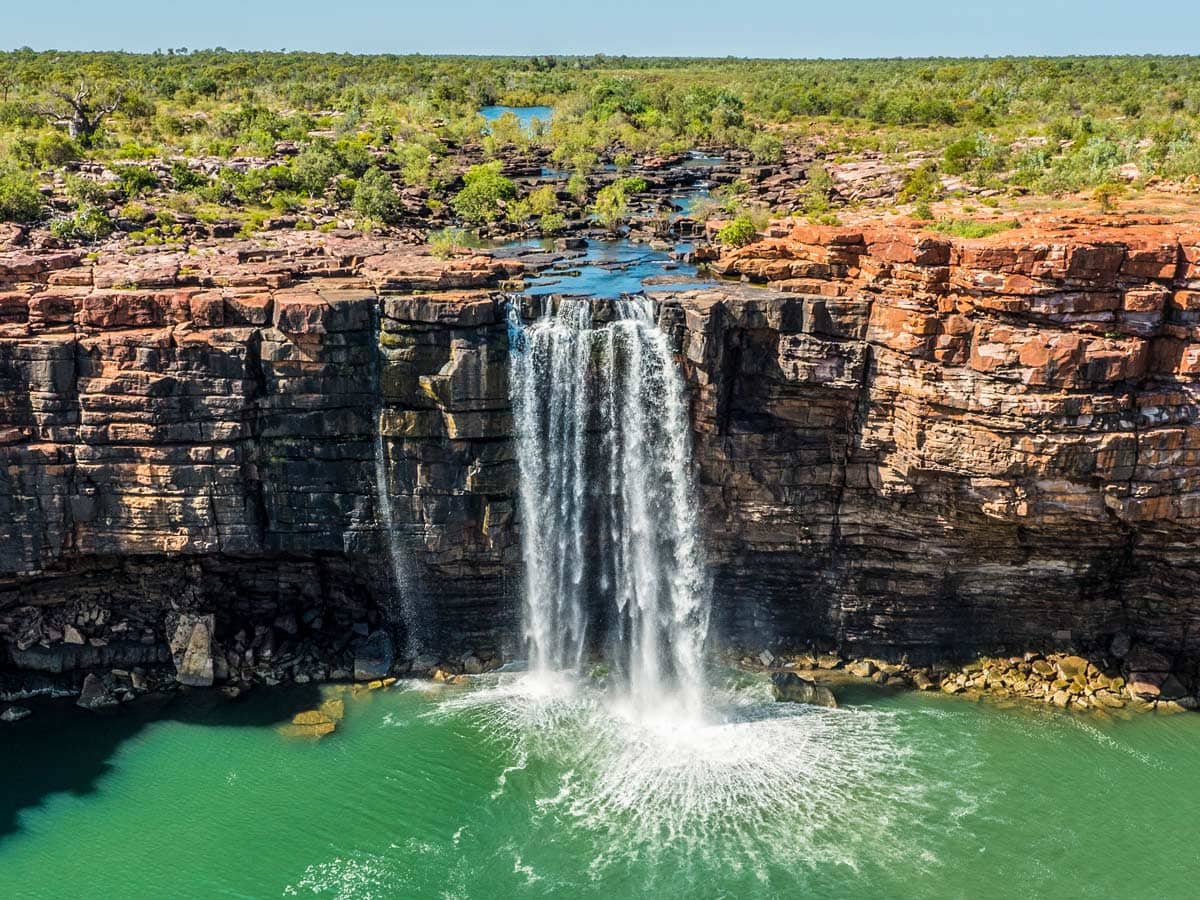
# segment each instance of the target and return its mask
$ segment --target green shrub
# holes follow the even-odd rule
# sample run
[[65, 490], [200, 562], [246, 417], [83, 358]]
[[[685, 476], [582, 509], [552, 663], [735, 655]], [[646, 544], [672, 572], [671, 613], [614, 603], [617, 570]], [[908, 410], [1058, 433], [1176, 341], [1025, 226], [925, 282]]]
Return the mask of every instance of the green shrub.
[[39, 221], [45, 217], [47, 210], [46, 204], [33, 177], [23, 170], [12, 168], [7, 170], [0, 169], [0, 221], [9, 221], [23, 223]]
[[749, 149], [758, 161], [764, 163], [777, 163], [782, 161], [784, 157], [784, 145], [782, 140], [777, 136], [768, 132], [760, 132], [751, 140]]
[[127, 197], [133, 197], [140, 196], [149, 190], [159, 186], [159, 180], [153, 171], [143, 166], [129, 165], [120, 167], [117, 172], [123, 194]]
[[81, 204], [71, 216], [53, 221], [50, 226], [51, 233], [61, 239], [92, 243], [109, 237], [115, 230], [114, 224], [105, 211], [97, 206]]
[[355, 138], [345, 138], [338, 141], [334, 148], [340, 171], [357, 178], [365, 174], [374, 164], [374, 160], [367, 148], [361, 141]]
[[835, 184], [832, 177], [821, 163], [813, 163], [806, 172], [806, 179], [805, 186], [801, 191], [800, 198], [805, 212], [810, 218], [823, 215], [830, 211], [830, 195], [834, 189]]
[[466, 245], [466, 235], [461, 228], [446, 228], [429, 234], [427, 240], [432, 254], [440, 258], [447, 258]]
[[1106, 182], [1094, 188], [1093, 197], [1101, 212], [1108, 214], [1116, 212], [1118, 208], [1118, 201], [1125, 192], [1125, 188], [1123, 184], [1112, 182]]
[[501, 164], [497, 162], [474, 165], [464, 174], [464, 188], [452, 199], [452, 205], [456, 213], [467, 222], [477, 224], [493, 221], [500, 215], [501, 201], [506, 201], [516, 196], [516, 186], [512, 181], [501, 174]]
[[905, 175], [897, 198], [900, 203], [905, 203], [917, 200], [929, 201], [937, 198], [941, 190], [941, 184], [937, 174], [937, 165], [930, 161], [926, 161], [916, 168], [908, 171]]
[[539, 229], [543, 235], [553, 235], [562, 231], [565, 226], [565, 217], [559, 213], [548, 213], [541, 216], [539, 222]]
[[341, 170], [341, 162], [335, 152], [324, 144], [312, 144], [295, 157], [291, 165], [291, 169], [296, 185], [309, 196], [314, 198], [324, 196], [334, 178]]
[[589, 187], [586, 177], [578, 173], [571, 175], [567, 183], [567, 191], [578, 203], [583, 204], [586, 200]]
[[77, 143], [65, 134], [56, 130], [43, 132], [37, 139], [33, 149], [34, 160], [41, 166], [60, 166], [67, 162], [80, 158], [83, 154]]
[[741, 215], [721, 228], [717, 235], [719, 241], [727, 246], [740, 247], [751, 243], [757, 239], [757, 230], [749, 215]]
[[628, 215], [628, 198], [619, 181], [602, 188], [597, 195], [596, 199], [592, 206], [592, 213], [599, 223], [603, 225], [610, 232], [615, 233]]
[[648, 188], [648, 184], [646, 180], [639, 176], [632, 176], [619, 179], [614, 183], [617, 188], [628, 197], [645, 192]]
[[971, 169], [979, 157], [979, 145], [975, 138], [966, 138], [954, 142], [948, 145], [943, 154], [943, 163], [945, 171], [949, 174], [954, 175], [963, 174]]
[[68, 174], [65, 179], [66, 196], [80, 204], [98, 205], [107, 201], [110, 189], [107, 185], [87, 177], [72, 174]]
[[207, 177], [203, 172], [190, 168], [185, 162], [176, 161], [171, 164], [171, 178], [176, 190], [182, 191], [193, 190], [207, 186], [209, 182]]
[[914, 207], [912, 211], [912, 218], [921, 221], [933, 221], [934, 217], [930, 204], [926, 201], [920, 201]]
[[389, 175], [377, 168], [368, 169], [358, 182], [353, 194], [352, 207], [359, 216], [388, 224], [394, 224], [400, 220], [403, 214], [403, 206]]
[[944, 235], [972, 239], [986, 237], [1009, 230], [1020, 227], [1020, 222], [1016, 220], [994, 221], [980, 221], [964, 219], [952, 219], [946, 218], [938, 221], [929, 229]]
[[554, 213], [558, 206], [557, 193], [552, 186], [546, 185], [533, 190], [528, 196], [531, 213], [541, 217]]

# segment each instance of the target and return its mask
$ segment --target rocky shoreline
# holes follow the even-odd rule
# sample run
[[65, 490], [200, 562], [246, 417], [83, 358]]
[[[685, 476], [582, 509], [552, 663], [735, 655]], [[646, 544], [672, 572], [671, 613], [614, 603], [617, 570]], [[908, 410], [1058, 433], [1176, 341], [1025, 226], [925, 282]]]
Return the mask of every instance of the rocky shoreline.
[[[1116, 710], [1174, 713], [1200, 710], [1200, 682], [1195, 671], [1175, 673], [1171, 659], [1148, 647], [1131, 645], [1128, 635], [1118, 635], [1107, 656], [1090, 659], [1069, 652], [1049, 653], [1026, 652], [1015, 656], [986, 656], [964, 663], [945, 662], [930, 666], [918, 666], [866, 657], [844, 657], [835, 651], [782, 653], [777, 654], [765, 649], [758, 654], [726, 653], [726, 659], [746, 671], [771, 672], [776, 684], [776, 699], [827, 706], [837, 706], [835, 691], [829, 690], [845, 683], [868, 682], [882, 687], [927, 692], [937, 691], [971, 701], [1020, 701], [1051, 705], [1057, 708], [1108, 714]], [[813, 685], [826, 689], [824, 694], [813, 691]]]

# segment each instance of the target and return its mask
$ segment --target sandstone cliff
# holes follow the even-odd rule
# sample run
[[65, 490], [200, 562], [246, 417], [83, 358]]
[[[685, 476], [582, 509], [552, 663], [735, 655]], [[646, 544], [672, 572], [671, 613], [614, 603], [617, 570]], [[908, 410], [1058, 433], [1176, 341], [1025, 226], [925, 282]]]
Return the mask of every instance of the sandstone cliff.
[[[723, 256], [720, 271], [760, 285], [715, 284], [711, 290], [660, 294], [662, 319], [678, 345], [689, 382], [707, 538], [722, 637], [793, 646], [816, 640], [862, 653], [927, 660], [985, 651], [1068, 648], [1103, 656], [1118, 633], [1190, 664], [1200, 657], [1200, 580], [1197, 395], [1200, 237], [1168, 222], [1121, 227], [1043, 223], [980, 241], [952, 240], [905, 227], [799, 228]], [[181, 622], [211, 615], [216, 677], [287, 675], [347, 663], [355, 642], [392, 618], [397, 595], [375, 483], [381, 464], [393, 503], [393, 532], [411, 566], [405, 587], [425, 604], [423, 640], [433, 652], [490, 654], [514, 634], [520, 573], [503, 283], [521, 267], [482, 256], [444, 261], [361, 236], [299, 235], [93, 260], [76, 252], [0, 253], [0, 663], [10, 671], [167, 663]]]

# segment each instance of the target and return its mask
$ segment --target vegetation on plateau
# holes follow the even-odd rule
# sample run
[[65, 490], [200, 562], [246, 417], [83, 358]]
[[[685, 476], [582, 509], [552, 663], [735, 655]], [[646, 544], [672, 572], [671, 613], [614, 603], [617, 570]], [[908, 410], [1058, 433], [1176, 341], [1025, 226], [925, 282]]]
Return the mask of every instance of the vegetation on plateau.
[[[929, 205], [961, 184], [996, 195], [1085, 193], [1103, 210], [1113, 210], [1122, 194], [1156, 180], [1186, 183], [1200, 179], [1200, 57], [1128, 57], [801, 61], [585, 57], [477, 58], [176, 50], [147, 54], [14, 51], [0, 54], [0, 221], [48, 224], [61, 241], [97, 242], [117, 231], [165, 241], [177, 222], [225, 222], [247, 234], [271, 221], [297, 227], [471, 226], [557, 234], [571, 221], [589, 219], [616, 231], [646, 188], [625, 171], [638, 161], [699, 147], [737, 151], [758, 166], [806, 165], [797, 207], [812, 221], [836, 222], [839, 200], [830, 168], [867, 155], [899, 165], [905, 174], [894, 200], [932, 221]], [[730, 221], [720, 239], [736, 245], [774, 211], [754, 206], [735, 183], [716, 196], [713, 210]], [[553, 119], [524, 130], [513, 115], [485, 125], [477, 110], [492, 103], [553, 106]], [[513, 176], [511, 165], [531, 155], [564, 173], [560, 187], [532, 186]], [[616, 176], [597, 179], [604, 164]]]

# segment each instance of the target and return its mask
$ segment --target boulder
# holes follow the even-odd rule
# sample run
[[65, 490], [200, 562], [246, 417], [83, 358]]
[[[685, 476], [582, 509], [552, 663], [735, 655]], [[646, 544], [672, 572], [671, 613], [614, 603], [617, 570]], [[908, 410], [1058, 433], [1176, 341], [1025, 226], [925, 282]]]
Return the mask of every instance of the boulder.
[[105, 682], [96, 673], [89, 673], [85, 678], [80, 696], [77, 700], [76, 705], [82, 708], [94, 710], [109, 707], [116, 706], [118, 702]]
[[773, 693], [777, 701], [799, 703], [837, 709], [838, 704], [835, 696], [829, 688], [790, 672], [783, 672], [772, 675]]
[[336, 730], [336, 720], [325, 712], [324, 703], [321, 709], [307, 710], [295, 715], [290, 723], [279, 728], [279, 733], [287, 737], [314, 738], [318, 739]]
[[354, 677], [356, 681], [369, 681], [386, 677], [393, 666], [395, 654], [393, 643], [390, 636], [384, 630], [375, 630], [356, 646], [354, 662]]
[[859, 660], [849, 665], [848, 668], [851, 673], [857, 677], [862, 678], [867, 678], [871, 677], [875, 670], [875, 665], [869, 660]]
[[216, 618], [212, 614], [204, 615], [186, 613], [179, 616], [169, 642], [170, 651], [176, 668], [176, 680], [183, 685], [203, 687], [212, 686], [214, 679], [214, 662], [212, 652], [212, 637]]
[[2, 712], [0, 712], [0, 722], [10, 723], [18, 721], [32, 715], [32, 711], [24, 707], [14, 705], [8, 707]]
[[1088, 664], [1087, 660], [1079, 656], [1067, 656], [1058, 660], [1057, 668], [1061, 678], [1068, 681], [1084, 679], [1086, 675]]
[[937, 685], [924, 670], [916, 670], [912, 676], [912, 683], [914, 687], [921, 691], [926, 691], [933, 690]]

